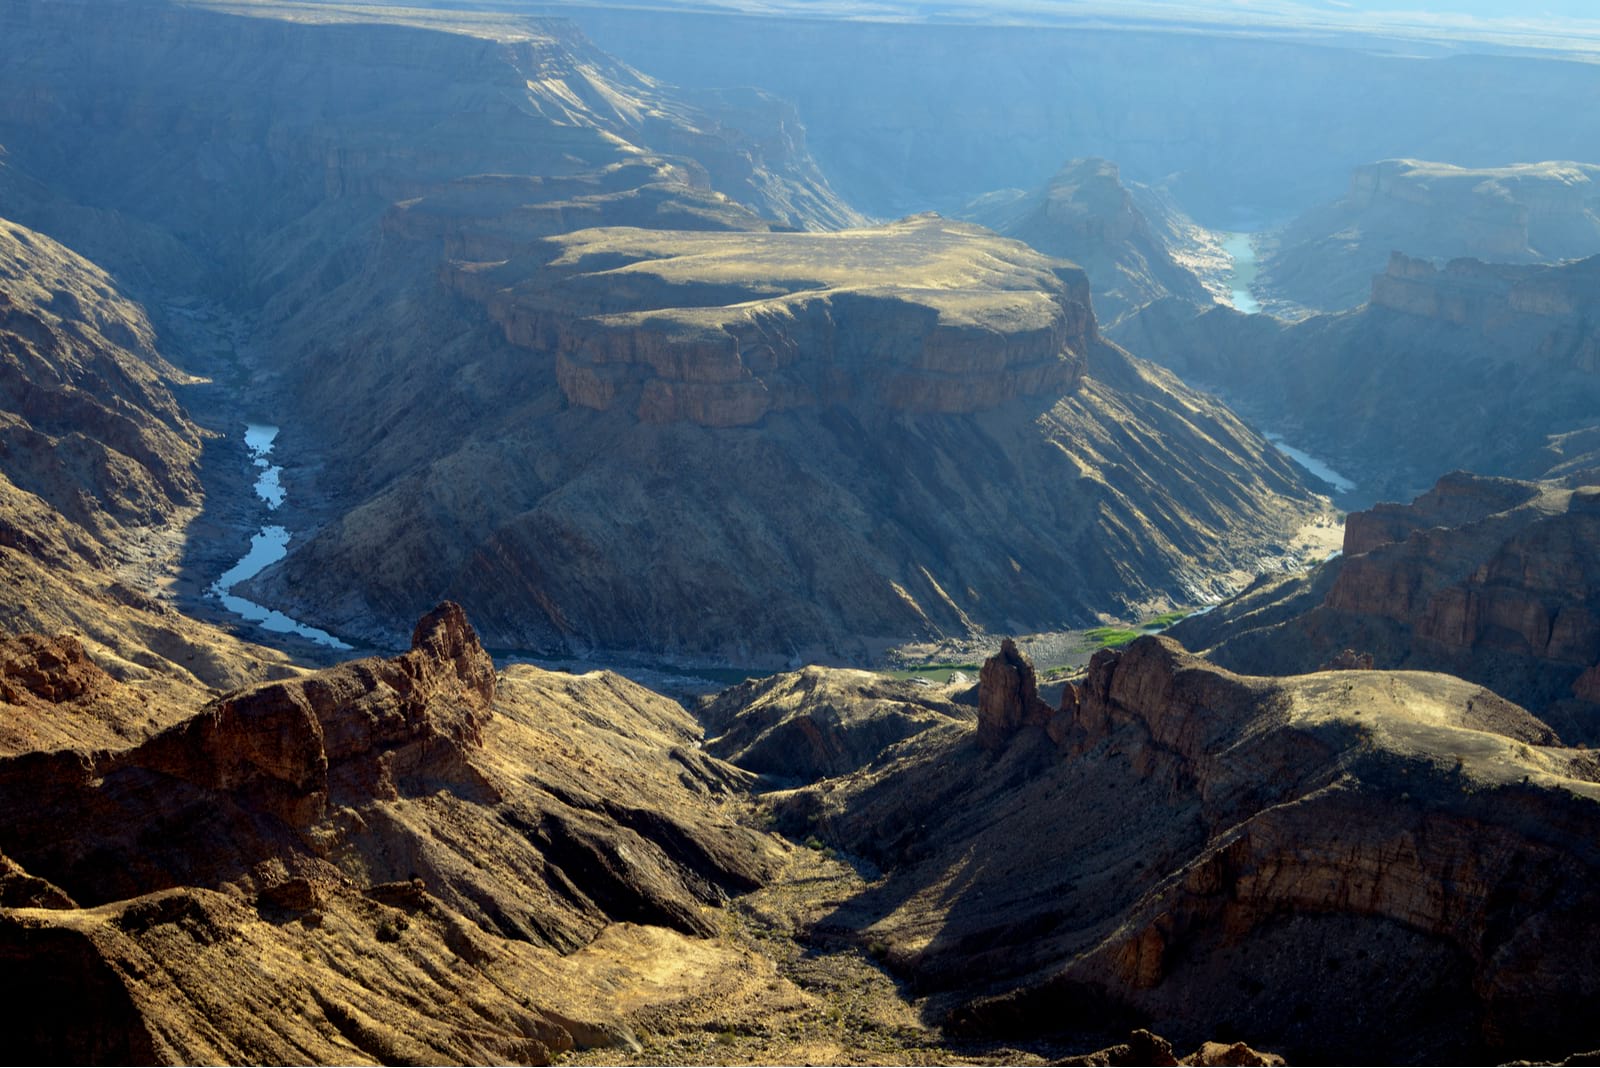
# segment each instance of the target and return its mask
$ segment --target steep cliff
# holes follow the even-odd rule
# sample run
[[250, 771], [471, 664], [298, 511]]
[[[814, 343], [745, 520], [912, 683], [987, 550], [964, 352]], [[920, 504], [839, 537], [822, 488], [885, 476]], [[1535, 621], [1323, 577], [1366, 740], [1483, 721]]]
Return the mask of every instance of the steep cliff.
[[1285, 305], [1320, 310], [1336, 310], [1355, 306], [1368, 298], [1370, 276], [1382, 271], [1392, 250], [1422, 259], [1449, 260], [1470, 257], [1495, 263], [1519, 264], [1583, 258], [1600, 253], [1600, 165], [1556, 161], [1491, 168], [1466, 168], [1405, 158], [1368, 164], [1353, 170], [1346, 195], [1337, 202], [1308, 211], [1271, 238], [1261, 259], [1259, 281], [1264, 290]]
[[[1593, 1047], [1598, 1035], [1581, 1005], [1591, 995], [1596, 853], [1592, 845], [1600, 793], [1592, 755], [1562, 747], [1542, 721], [1471, 682], [1420, 672], [1340, 671], [1277, 679], [1237, 676], [1188, 654], [1169, 638], [1144, 637], [1123, 650], [1101, 652], [1058, 708], [1006, 720], [1006, 729], [929, 742], [901, 754], [899, 761], [775, 798], [780, 824], [806, 829], [883, 867], [887, 878], [840, 905], [827, 919], [873, 945], [963, 1035], [1114, 1030], [1136, 1020], [1184, 1044], [1209, 1031], [1230, 1034], [1297, 1059], [1431, 1060], [1556, 1055]], [[1008, 704], [1017, 665], [992, 673], [985, 667], [983, 706]]]
[[1456, 473], [1408, 505], [1382, 504], [1348, 518], [1344, 554], [1308, 576], [1268, 581], [1173, 631], [1181, 639], [1235, 670], [1281, 673], [1309, 671], [1346, 648], [1371, 654], [1376, 666], [1446, 671], [1480, 683], [1540, 714], [1572, 742], [1600, 742], [1600, 709], [1592, 683], [1600, 657], [1600, 495], [1595, 487], [1523, 482]]
[[1174, 301], [1153, 305], [1123, 324], [1117, 338], [1130, 349], [1214, 388], [1233, 405], [1357, 482], [1359, 502], [1415, 497], [1447, 470], [1468, 469], [1491, 475], [1536, 479], [1559, 468], [1563, 476], [1583, 470], [1600, 406], [1600, 344], [1594, 327], [1600, 258], [1550, 265], [1507, 266], [1458, 259], [1442, 268], [1398, 254], [1371, 283], [1371, 302], [1358, 310], [1287, 324], [1219, 309], [1200, 314]]

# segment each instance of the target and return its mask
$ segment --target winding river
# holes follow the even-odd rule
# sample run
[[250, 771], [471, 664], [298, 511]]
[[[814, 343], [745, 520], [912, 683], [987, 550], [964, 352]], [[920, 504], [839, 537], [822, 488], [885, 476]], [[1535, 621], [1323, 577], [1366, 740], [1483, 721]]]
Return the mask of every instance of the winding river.
[[[274, 633], [293, 634], [335, 649], [348, 650], [351, 646], [325, 631], [307, 625], [231, 592], [234, 586], [250, 578], [285, 556], [291, 536], [285, 526], [268, 523], [252, 536], [250, 550], [232, 567], [221, 575], [211, 586], [209, 592], [220, 600], [227, 610]], [[273, 464], [269, 458], [279, 431], [279, 427], [262, 424], [247, 424], [244, 438], [252, 463], [259, 471], [254, 487], [256, 495], [264, 503], [268, 513], [276, 511], [286, 500], [286, 492], [281, 483], [281, 467]]]

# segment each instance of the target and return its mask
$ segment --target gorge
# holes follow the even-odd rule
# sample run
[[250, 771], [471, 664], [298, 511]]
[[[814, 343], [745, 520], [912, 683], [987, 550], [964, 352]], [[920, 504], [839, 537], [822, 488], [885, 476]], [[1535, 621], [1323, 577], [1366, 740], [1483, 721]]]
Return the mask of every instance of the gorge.
[[1322, 15], [1143, 14], [903, 5], [806, 13], [769, 5], [445, 3], [400, 8], [329, 0], [0, 0], [0, 801], [0, 1024], [23, 1059], [43, 1063], [1466, 1063], [1593, 1058], [1600, 760], [1600, 353], [1586, 234], [1594, 112], [1589, 44], [1443, 18], [1357, 33]]

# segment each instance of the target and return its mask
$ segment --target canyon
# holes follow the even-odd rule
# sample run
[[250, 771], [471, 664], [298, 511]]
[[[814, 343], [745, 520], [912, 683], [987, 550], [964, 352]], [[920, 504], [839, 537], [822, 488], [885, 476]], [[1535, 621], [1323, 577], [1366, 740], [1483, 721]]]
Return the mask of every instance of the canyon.
[[1235, 600], [1175, 628], [1174, 634], [1223, 666], [1258, 673], [1291, 674], [1314, 670], [1347, 649], [1369, 655], [1376, 666], [1442, 671], [1479, 682], [1535, 712], [1572, 743], [1598, 744], [1600, 732], [1594, 680], [1600, 673], [1600, 615], [1594, 550], [1597, 497], [1592, 474], [1565, 482], [1530, 482], [1457, 473], [1447, 476], [1409, 505], [1385, 504], [1348, 516], [1343, 553], [1305, 575], [1262, 580]]
[[1459, 258], [1442, 267], [1396, 252], [1370, 283], [1370, 301], [1356, 309], [1292, 322], [1169, 301], [1153, 303], [1118, 327], [1117, 340], [1193, 381], [1205, 382], [1242, 412], [1326, 461], [1362, 488], [1351, 505], [1412, 498], [1426, 490], [1442, 473], [1456, 469], [1527, 479], [1593, 470], [1596, 412], [1600, 412], [1600, 378], [1595, 375], [1592, 281], [1600, 263], [1595, 257], [1555, 264], [1493, 264]]
[[[329, 2], [0, 0], [0, 719], [0, 1022], [26, 1060], [98, 1063], [1448, 1063], [1593, 1057], [1600, 765], [1600, 383], [1587, 164], [1508, 162], [1582, 157], [1588, 68], [1542, 45], [1234, 29], [1123, 17], [1092, 27], [964, 25], [961, 11], [884, 21], [561, 5], [569, 20], [497, 2], [399, 9]], [[1439, 123], [1440, 98], [1475, 119]]]

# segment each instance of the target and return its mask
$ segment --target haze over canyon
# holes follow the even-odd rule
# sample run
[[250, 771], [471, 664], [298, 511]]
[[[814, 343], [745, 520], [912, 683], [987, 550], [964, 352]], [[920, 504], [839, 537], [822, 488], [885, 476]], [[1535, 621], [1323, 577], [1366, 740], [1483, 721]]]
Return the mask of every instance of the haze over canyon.
[[1600, 196], [1598, 32], [1574, 14], [1403, 13], [1281, 2], [1246, 16], [1193, 3], [843, 6], [458, 2], [411, 7], [276, 0], [0, 0], [0, 969], [0, 1019], [25, 1060], [47, 1063], [1490, 1063], [1593, 1055], [1600, 851]]

